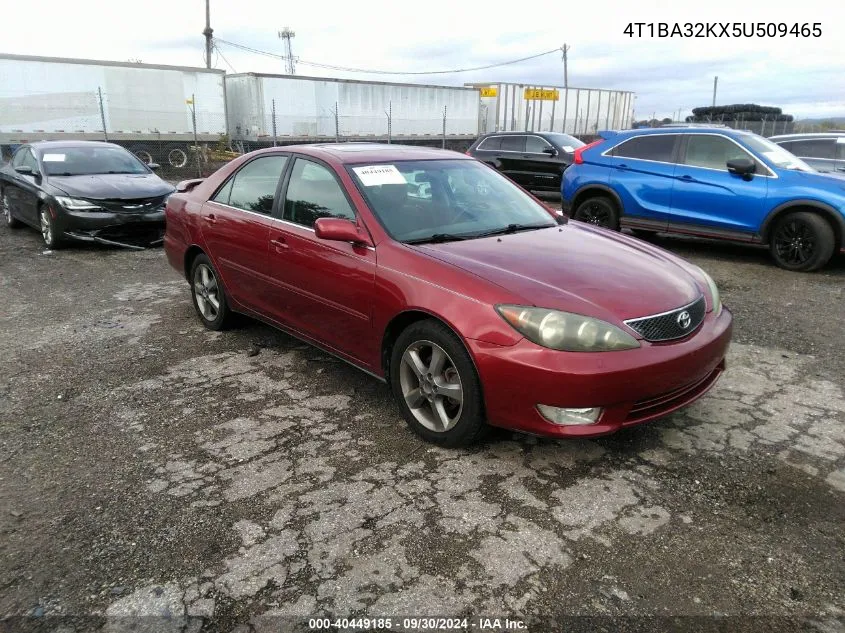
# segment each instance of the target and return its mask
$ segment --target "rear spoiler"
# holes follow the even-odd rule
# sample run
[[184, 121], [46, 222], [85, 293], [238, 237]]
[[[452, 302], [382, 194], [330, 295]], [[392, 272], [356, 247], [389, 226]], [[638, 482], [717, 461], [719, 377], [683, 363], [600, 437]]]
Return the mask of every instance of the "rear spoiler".
[[618, 133], [617, 131], [609, 130], [604, 130], [597, 132], [598, 136], [605, 140], [608, 140], [617, 135]]
[[198, 185], [203, 182], [204, 182], [204, 178], [199, 178], [195, 179], [189, 179], [178, 182], [176, 186], [176, 191], [180, 193], [186, 193], [191, 191]]

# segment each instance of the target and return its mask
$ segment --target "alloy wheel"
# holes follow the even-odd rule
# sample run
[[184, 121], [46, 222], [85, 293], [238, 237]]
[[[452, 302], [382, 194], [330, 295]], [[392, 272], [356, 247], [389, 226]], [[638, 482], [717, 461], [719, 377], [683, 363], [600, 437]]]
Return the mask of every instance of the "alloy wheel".
[[418, 422], [431, 431], [442, 433], [448, 431], [455, 426], [460, 419], [463, 408], [464, 395], [462, 382], [458, 371], [453, 361], [443, 348], [430, 341], [417, 341], [409, 346], [403, 354], [399, 371], [399, 378], [402, 395], [409, 409]]
[[774, 241], [778, 257], [788, 264], [793, 265], [801, 265], [807, 262], [813, 255], [816, 245], [815, 235], [810, 226], [798, 219], [793, 219], [785, 222], [778, 228]]
[[40, 226], [42, 237], [46, 245], [50, 248], [53, 244], [53, 232], [51, 223], [46, 206], [40, 210]]
[[214, 272], [207, 264], [200, 264], [196, 269], [194, 273], [194, 290], [197, 306], [203, 318], [210, 322], [215, 321], [220, 313], [220, 307], [219, 286]]
[[590, 202], [583, 206], [580, 212], [580, 220], [598, 226], [606, 227], [610, 226], [611, 219], [610, 214], [605, 206], [598, 202]]

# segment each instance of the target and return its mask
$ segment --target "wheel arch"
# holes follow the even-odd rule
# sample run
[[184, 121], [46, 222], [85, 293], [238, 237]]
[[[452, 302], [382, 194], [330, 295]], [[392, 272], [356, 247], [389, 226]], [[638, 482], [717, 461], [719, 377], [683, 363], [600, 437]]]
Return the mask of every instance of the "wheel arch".
[[578, 207], [584, 200], [592, 195], [600, 195], [604, 197], [610, 197], [618, 209], [620, 218], [624, 211], [624, 208], [620, 197], [616, 191], [608, 185], [596, 183], [584, 184], [578, 189], [573, 197], [570, 211], [574, 214]]
[[833, 207], [825, 203], [809, 199], [791, 200], [776, 207], [767, 215], [760, 229], [760, 235], [762, 243], [769, 243], [771, 233], [778, 220], [789, 213], [801, 211], [815, 213], [825, 219], [831, 226], [834, 232], [837, 250], [845, 247], [845, 218]]
[[183, 261], [184, 275], [186, 280], [190, 282], [190, 274], [191, 268], [196, 257], [202, 254], [208, 256], [202, 248], [196, 245], [192, 245], [186, 250]]
[[395, 342], [405, 329], [416, 322], [427, 320], [433, 320], [439, 322], [451, 331], [462, 343], [480, 379], [480, 372], [472, 351], [459, 331], [450, 323], [440, 316], [420, 308], [408, 308], [394, 316], [386, 325], [383, 333], [381, 347], [381, 367], [387, 382], [390, 383], [390, 359]]

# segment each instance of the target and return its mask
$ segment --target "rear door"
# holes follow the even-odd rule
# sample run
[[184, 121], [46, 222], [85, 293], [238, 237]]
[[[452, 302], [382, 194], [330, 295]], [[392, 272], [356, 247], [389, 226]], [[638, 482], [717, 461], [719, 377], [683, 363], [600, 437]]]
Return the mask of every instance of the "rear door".
[[211, 258], [232, 298], [246, 307], [264, 314], [271, 313], [268, 268], [268, 255], [271, 227], [279, 222], [272, 217], [282, 176], [289, 158], [286, 154], [260, 155], [245, 164], [231, 176], [202, 208], [202, 233]]
[[[687, 134], [676, 170], [676, 183], [672, 197], [673, 205], [670, 214], [670, 230], [679, 230], [738, 239], [750, 239], [760, 225], [765, 214], [768, 184], [772, 175], [769, 169], [744, 148], [730, 138], [717, 134]], [[742, 158], [757, 162], [757, 171], [750, 180], [728, 172], [726, 161]]]
[[672, 196], [679, 140], [680, 134], [645, 134], [627, 139], [602, 155], [610, 157], [610, 184], [620, 197], [623, 205], [622, 224], [655, 230], [665, 230], [672, 205]]
[[500, 171], [509, 178], [518, 184], [526, 188], [530, 188], [531, 173], [527, 166], [524, 158], [526, 138], [525, 135], [503, 135], [501, 138], [501, 143], [499, 154]]
[[377, 252], [373, 248], [345, 242], [323, 240], [316, 237], [313, 227], [316, 220], [323, 217], [341, 218], [359, 222], [352, 204], [334, 170], [324, 163], [308, 158], [296, 157], [285, 185], [283, 220], [272, 227], [270, 240], [269, 269], [273, 280], [274, 306], [279, 320], [365, 365], [371, 365], [372, 350], [376, 348], [371, 318]]

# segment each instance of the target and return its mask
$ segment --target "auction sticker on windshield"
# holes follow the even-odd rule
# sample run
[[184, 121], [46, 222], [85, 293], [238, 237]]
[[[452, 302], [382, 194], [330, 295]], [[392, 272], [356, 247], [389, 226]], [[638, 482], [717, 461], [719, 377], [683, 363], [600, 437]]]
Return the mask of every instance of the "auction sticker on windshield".
[[44, 154], [42, 161], [46, 162], [65, 162], [65, 154]]
[[374, 166], [353, 167], [353, 170], [359, 178], [364, 186], [368, 187], [389, 184], [408, 184], [404, 177], [394, 165], [372, 165]]

